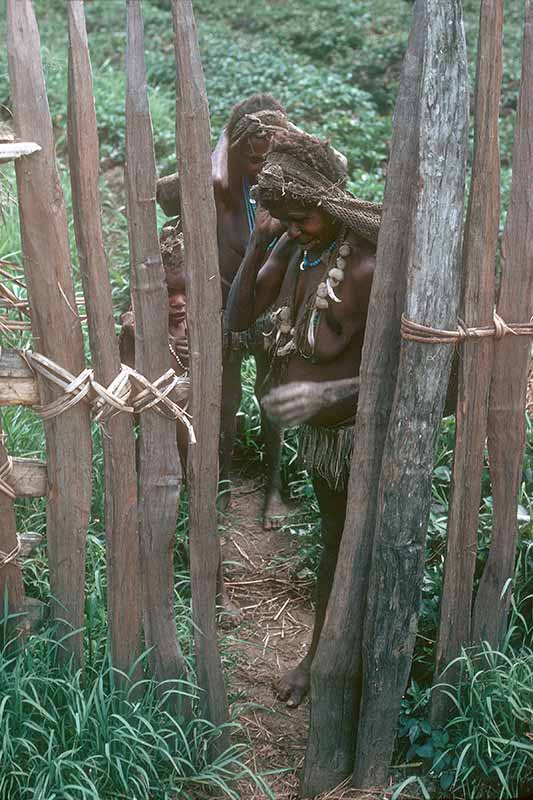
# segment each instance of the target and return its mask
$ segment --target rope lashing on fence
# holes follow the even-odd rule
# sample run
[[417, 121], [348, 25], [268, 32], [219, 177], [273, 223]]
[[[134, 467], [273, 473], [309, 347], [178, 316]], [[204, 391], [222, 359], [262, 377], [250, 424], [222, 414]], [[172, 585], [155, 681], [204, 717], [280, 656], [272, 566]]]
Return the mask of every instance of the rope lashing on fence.
[[[8, 481], [8, 478], [13, 470], [13, 462], [11, 456], [7, 456], [7, 459], [0, 468], [0, 492], [4, 494], [13, 501], [16, 499], [16, 493]], [[7, 553], [0, 549], [0, 570], [15, 560], [21, 551], [22, 543], [18, 534], [16, 534], [16, 545]]]
[[[117, 413], [139, 414], [150, 409], [181, 422], [185, 425], [191, 443], [197, 442], [189, 413], [179, 403], [188, 399], [190, 384], [189, 378], [185, 376], [178, 376], [172, 368], [154, 381], [150, 381], [139, 372], [125, 365], [109, 386], [105, 387], [96, 380], [92, 369], [86, 368], [77, 377], [47, 357], [31, 351], [20, 352], [30, 368], [44, 379], [62, 390], [63, 394], [55, 400], [35, 409], [43, 419], [47, 420], [58, 416], [82, 401], [89, 402], [96, 421], [100, 422]], [[170, 396], [173, 392], [178, 394], [174, 400]]]
[[17, 532], [16, 536], [17, 540], [15, 545], [12, 550], [6, 553], [0, 549], [0, 570], [7, 566], [10, 563], [16, 560], [21, 550], [22, 544], [20, 537]]
[[6, 495], [13, 500], [16, 498], [16, 494], [7, 479], [12, 472], [13, 468], [13, 464], [11, 456], [7, 456], [7, 460], [0, 468], [0, 492]]
[[507, 324], [494, 310], [492, 326], [467, 327], [463, 321], [458, 318], [458, 326], [456, 330], [446, 330], [434, 328], [409, 320], [406, 315], [402, 313], [400, 333], [403, 338], [410, 341], [431, 344], [457, 344], [467, 341], [490, 337], [500, 340], [506, 335], [523, 336], [533, 337], [533, 317], [526, 323], [519, 323]]

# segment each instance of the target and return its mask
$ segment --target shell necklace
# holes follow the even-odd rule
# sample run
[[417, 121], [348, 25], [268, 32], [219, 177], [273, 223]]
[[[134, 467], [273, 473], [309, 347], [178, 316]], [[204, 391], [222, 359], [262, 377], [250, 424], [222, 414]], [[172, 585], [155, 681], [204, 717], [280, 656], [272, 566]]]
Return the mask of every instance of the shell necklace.
[[[351, 246], [345, 239], [346, 229], [343, 229], [341, 235], [336, 257], [333, 267], [331, 262], [335, 256], [335, 250], [331, 253], [325, 280], [321, 281], [317, 288], [306, 328], [306, 339], [311, 351], [311, 357], [314, 353], [316, 342], [316, 335], [319, 325], [321, 313], [328, 309], [330, 300], [336, 303], [342, 303], [341, 299], [336, 295], [335, 290], [344, 281], [344, 273], [351, 250]], [[287, 306], [283, 306], [273, 316], [278, 329], [276, 356], [285, 356], [297, 351], [297, 329], [291, 325], [292, 310]], [[279, 346], [279, 335], [290, 335], [290, 339], [283, 346]], [[309, 266], [315, 265], [310, 262]], [[335, 240], [333, 246], [337, 245]]]

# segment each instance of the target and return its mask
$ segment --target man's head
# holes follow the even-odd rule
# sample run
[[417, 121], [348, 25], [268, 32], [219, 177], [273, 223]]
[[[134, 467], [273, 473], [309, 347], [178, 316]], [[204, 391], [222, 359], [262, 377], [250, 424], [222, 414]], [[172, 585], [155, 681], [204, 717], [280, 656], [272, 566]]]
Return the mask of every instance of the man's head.
[[169, 299], [169, 322], [176, 326], [185, 320], [186, 298], [183, 241], [183, 234], [179, 229], [179, 222], [174, 225], [166, 225], [162, 230], [160, 236], [160, 244], [162, 260]]
[[381, 212], [381, 205], [358, 199], [346, 190], [346, 164], [328, 142], [308, 135], [300, 131], [291, 130], [278, 133], [273, 140], [261, 172], [255, 194], [260, 203], [275, 216], [290, 224], [287, 232], [306, 249], [313, 249], [332, 240], [341, 226], [345, 226], [374, 245], [377, 241]]
[[255, 94], [238, 104], [233, 108], [227, 125], [230, 153], [234, 168], [253, 185], [257, 182], [257, 177], [262, 167], [271, 142], [274, 130], [279, 130], [287, 127], [287, 121], [282, 106], [269, 94]]

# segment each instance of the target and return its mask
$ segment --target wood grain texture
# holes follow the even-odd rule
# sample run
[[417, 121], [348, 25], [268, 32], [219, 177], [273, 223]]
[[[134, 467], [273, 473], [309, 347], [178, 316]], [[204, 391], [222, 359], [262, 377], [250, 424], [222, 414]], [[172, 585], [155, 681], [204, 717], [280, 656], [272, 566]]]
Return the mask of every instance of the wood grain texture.
[[1, 349], [0, 354], [0, 406], [22, 405], [27, 406], [36, 405], [40, 402], [37, 380], [33, 372], [23, 357], [17, 351]]
[[[188, 332], [192, 391], [192, 412], [197, 442], [189, 445], [188, 458], [189, 529], [193, 611], [197, 675], [203, 712], [212, 723], [219, 725], [228, 720], [228, 705], [216, 634], [216, 579], [220, 556], [216, 504], [218, 476], [218, 452], [221, 396], [222, 352], [221, 298], [216, 231], [216, 214], [211, 173], [211, 152], [208, 105], [191, 0], [172, 0], [177, 71], [176, 134], [181, 210], [185, 249]], [[229, 732], [225, 728], [214, 746], [221, 752], [229, 745]]]
[[[451, 497], [448, 519], [447, 544], [436, 666], [436, 681], [454, 682], [454, 673], [448, 670], [443, 680], [440, 674], [471, 640], [471, 620], [474, 578], [477, 550], [477, 534], [488, 410], [488, 401], [492, 367], [494, 343], [492, 339], [463, 343], [460, 349], [458, 399], [456, 417], [456, 434]], [[496, 252], [498, 244], [500, 205], [500, 168], [498, 126], [502, 70], [503, 0], [484, 0], [481, 4], [475, 99], [475, 133], [473, 166], [463, 250], [463, 292], [460, 317], [471, 327], [491, 325], [494, 305]], [[444, 693], [436, 691], [432, 696], [431, 714], [433, 723], [439, 728], [448, 720], [449, 700]]]
[[[42, 149], [30, 156], [17, 159], [15, 165], [17, 180], [22, 247], [35, 348], [77, 376], [85, 367], [81, 328], [76, 306], [70, 257], [66, 208], [55, 159], [55, 145], [40, 56], [40, 40], [31, 0], [7, 0], [8, 39], [8, 61], [16, 137], [28, 141], [37, 140]], [[80, 404], [45, 424], [49, 487], [47, 507], [47, 530], [53, 619], [64, 621], [57, 628], [58, 637], [70, 634], [64, 643], [66, 656], [73, 654], [79, 666], [83, 664], [83, 628], [85, 571], [85, 548], [91, 501], [91, 442], [88, 406]], [[46, 403], [58, 397], [57, 390], [39, 379], [41, 400]]]
[[[498, 647], [505, 632], [512, 593], [510, 585], [503, 591], [513, 575], [516, 555], [518, 494], [521, 480], [525, 439], [525, 401], [531, 342], [529, 338], [508, 336], [495, 343], [493, 376], [490, 391], [488, 427], [488, 445], [493, 494], [493, 526], [490, 550], [480, 581], [474, 606], [472, 634], [475, 640], [483, 639]], [[533, 141], [531, 133], [533, 129], [533, 0], [526, 0], [522, 69], [514, 142], [512, 188], [502, 244], [502, 270], [497, 307], [498, 314], [508, 322], [527, 322], [533, 315], [533, 206]]]
[[[128, 225], [130, 248], [132, 303], [135, 311], [135, 368], [151, 381], [159, 377], [171, 367], [168, 345], [168, 299], [160, 253], [155, 204], [156, 173], [151, 122], [147, 93], [142, 14], [139, 0], [127, 0], [126, 99], [126, 178]], [[151, 648], [150, 661], [154, 676], [161, 681], [185, 678], [187, 674], [186, 664], [178, 642], [174, 611], [174, 584], [173, 557], [177, 512], [181, 483], [181, 473], [176, 440], [176, 422], [149, 409], [141, 415], [139, 445], [139, 481], [138, 514], [144, 599], [143, 617], [146, 646]], [[185, 695], [181, 704], [177, 694], [171, 700], [185, 716], [190, 712]]]
[[13, 458], [12, 484], [17, 497], [41, 497], [46, 496], [48, 487], [47, 474], [47, 462], [36, 459], [26, 458]]
[[393, 121], [393, 133], [375, 272], [365, 333], [355, 437], [359, 445], [353, 450], [346, 520], [333, 587], [319, 645], [311, 670], [311, 697], [310, 730], [302, 788], [304, 796], [311, 796], [336, 786], [350, 774], [353, 768], [362, 676], [362, 646], [363, 626], [375, 520], [375, 508], [383, 448], [392, 405], [400, 352], [400, 317], [404, 309], [408, 252], [417, 184], [411, 179], [418, 169], [419, 112], [426, 17], [424, 0], [418, 0], [415, 6], [412, 28], [403, 67]]
[[[84, 13], [83, 0], [72, 0], [67, 4], [69, 37], [68, 140], [74, 223], [86, 309], [91, 351], [96, 380], [108, 386], [121, 370], [118, 342], [115, 333], [111, 287], [103, 241], [100, 198], [98, 185], [99, 163], [99, 150], [91, 68]], [[141, 654], [141, 617], [142, 599], [139, 543], [137, 519], [137, 493], [133, 420], [128, 414], [117, 414], [103, 424], [102, 444], [104, 455], [106, 549], [108, 586], [107, 598], [110, 644], [113, 664], [126, 674]]]
[[[431, 497], [432, 467], [452, 359], [452, 349], [445, 345], [429, 345], [403, 340], [395, 394], [384, 450], [378, 494], [376, 525], [365, 620], [363, 646], [363, 685], [353, 784], [363, 789], [387, 784], [401, 700], [408, 680], [414, 646], [424, 569], [425, 542]], [[455, 324], [458, 310], [460, 261], [468, 124], [468, 80], [461, 0], [426, 0], [428, 25], [425, 42], [420, 116], [419, 173], [412, 177], [418, 189], [410, 249], [405, 314], [413, 321], [447, 330]]]

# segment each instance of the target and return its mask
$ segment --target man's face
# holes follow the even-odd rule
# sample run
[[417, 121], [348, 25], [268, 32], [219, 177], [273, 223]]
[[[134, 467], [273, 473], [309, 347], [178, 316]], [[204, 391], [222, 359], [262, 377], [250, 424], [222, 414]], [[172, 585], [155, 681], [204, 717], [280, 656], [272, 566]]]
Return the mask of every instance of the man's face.
[[169, 304], [169, 322], [176, 326], [181, 324], [185, 321], [186, 315], [185, 277], [182, 271], [175, 273], [167, 274], [166, 278]]
[[288, 236], [306, 250], [322, 250], [335, 239], [338, 225], [324, 210], [318, 207], [308, 207], [292, 204], [279, 203], [270, 205], [268, 209], [272, 216], [280, 220], [286, 227]]
[[264, 164], [265, 158], [270, 146], [270, 138], [268, 136], [259, 138], [255, 137], [250, 137], [244, 140], [239, 148], [239, 162], [241, 171], [244, 177], [246, 177], [251, 185], [255, 185], [259, 174]]

